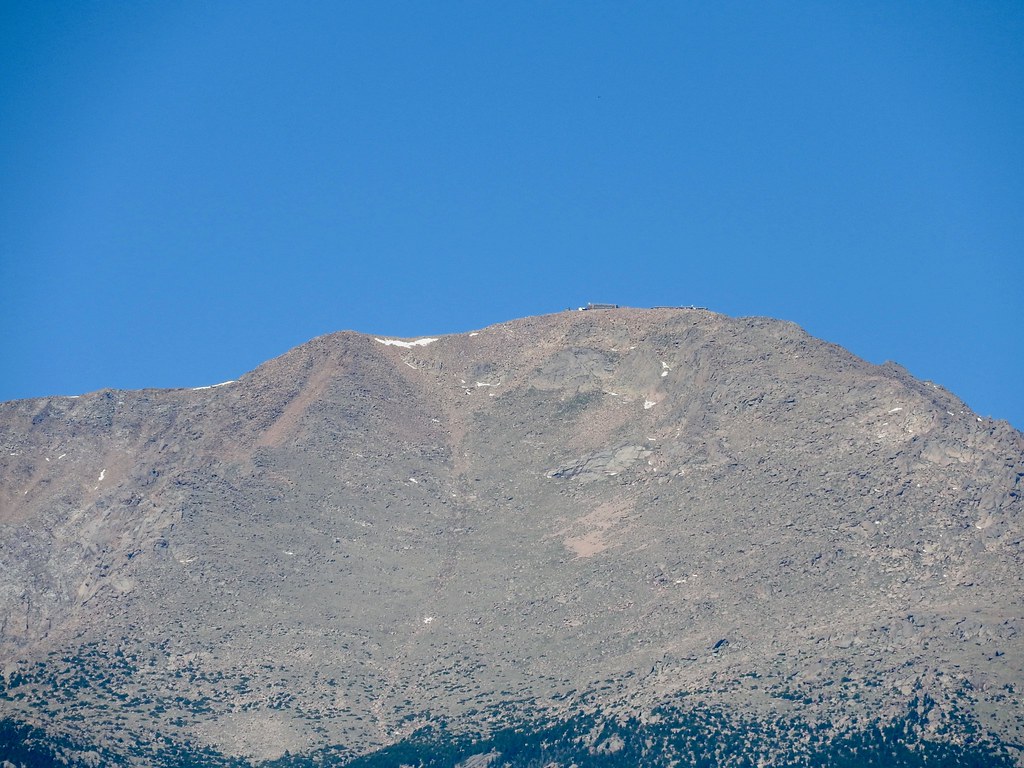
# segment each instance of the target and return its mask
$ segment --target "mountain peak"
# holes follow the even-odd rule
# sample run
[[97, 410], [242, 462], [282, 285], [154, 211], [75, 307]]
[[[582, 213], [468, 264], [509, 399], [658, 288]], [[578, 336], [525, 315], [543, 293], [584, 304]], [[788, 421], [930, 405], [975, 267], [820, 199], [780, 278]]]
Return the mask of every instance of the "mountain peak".
[[704, 310], [617, 308], [523, 318], [466, 333], [408, 338], [341, 332], [319, 337], [222, 386], [189, 390], [102, 391], [78, 398], [45, 398], [0, 404], [0, 579], [4, 707], [10, 733], [40, 724], [74, 754], [170, 765], [191, 749], [257, 763], [285, 753], [345, 762], [398, 748], [439, 749], [439, 723], [458, 754], [512, 754], [495, 733], [538, 733], [571, 755], [617, 755], [661, 765], [628, 735], [641, 732], [666, 763], [683, 753], [672, 732], [775, 735], [755, 748], [781, 762], [819, 759], [834, 744], [893, 757], [870, 736], [893, 727], [920, 747], [1004, 759], [1024, 716], [1015, 696], [1022, 678], [1020, 477], [1024, 476], [1024, 437], [1005, 423], [981, 419], [952, 394], [893, 365], [874, 366], [785, 322], [764, 318], [731, 318]]

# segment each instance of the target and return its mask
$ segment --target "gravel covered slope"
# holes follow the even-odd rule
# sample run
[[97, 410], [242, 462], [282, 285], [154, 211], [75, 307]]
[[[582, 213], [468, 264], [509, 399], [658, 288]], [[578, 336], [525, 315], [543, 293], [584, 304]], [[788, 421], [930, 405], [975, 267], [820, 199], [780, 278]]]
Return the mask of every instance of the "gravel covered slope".
[[767, 760], [787, 761], [809, 727], [842, 739], [913, 715], [907, 739], [957, 745], [981, 739], [1017, 760], [1024, 742], [1021, 485], [1024, 437], [1005, 423], [980, 419], [953, 395], [892, 365], [873, 366], [786, 323], [762, 318], [735, 319], [705, 311], [620, 309], [531, 317], [421, 344], [345, 332], [314, 339], [231, 383], [199, 390], [113, 392], [3, 403], [0, 414], [0, 719], [41, 729], [81, 759], [173, 765], [178, 749], [256, 761], [326, 749], [339, 762], [386, 747], [444, 719], [453, 732], [486, 734], [511, 724], [598, 716], [656, 724], [664, 711], [714, 711], [777, 729], [778, 753], [759, 745]]

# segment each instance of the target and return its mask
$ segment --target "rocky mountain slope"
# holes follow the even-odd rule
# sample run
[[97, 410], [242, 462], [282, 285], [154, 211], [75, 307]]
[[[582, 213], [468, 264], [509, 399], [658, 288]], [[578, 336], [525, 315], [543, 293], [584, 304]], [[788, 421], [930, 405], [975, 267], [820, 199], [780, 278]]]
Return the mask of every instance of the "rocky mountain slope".
[[0, 759], [92, 765], [288, 764], [659, 765], [855, 764], [866, 754], [898, 764], [1021, 764], [1024, 746], [1024, 561], [1021, 506], [1024, 437], [1005, 423], [981, 419], [939, 385], [917, 381], [896, 365], [873, 366], [784, 322], [683, 309], [617, 309], [528, 318], [438, 339], [396, 340], [345, 332], [314, 339], [233, 382], [197, 390], [114, 391], [3, 403], [0, 414]]

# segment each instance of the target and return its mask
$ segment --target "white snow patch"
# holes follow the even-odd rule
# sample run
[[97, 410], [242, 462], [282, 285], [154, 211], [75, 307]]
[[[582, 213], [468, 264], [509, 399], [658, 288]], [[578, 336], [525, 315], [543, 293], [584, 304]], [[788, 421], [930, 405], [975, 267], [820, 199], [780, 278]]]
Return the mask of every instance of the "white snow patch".
[[50, 458], [49, 457], [45, 457], [45, 460], [46, 462], [50, 462]]
[[97, 481], [97, 482], [101, 482], [104, 480], [105, 474], [105, 469], [102, 469]]
[[888, 411], [890, 414], [899, 412], [903, 410], [903, 408], [901, 407], [896, 407]]
[[58, 460], [63, 458], [63, 457], [67, 455], [66, 453], [63, 453], [57, 457]]
[[413, 483], [414, 484], [418, 484], [419, 482], [417, 479], [413, 478], [409, 478], [409, 482]]
[[375, 338], [376, 341], [387, 346], [396, 346], [406, 348], [411, 348], [419, 346], [425, 346], [438, 340], [437, 338], [422, 338], [411, 341], [406, 341], [395, 339], [385, 338], [387, 339]]
[[193, 391], [196, 391], [209, 389], [222, 387], [230, 384], [235, 383], [236, 380], [229, 380], [214, 385], [210, 385], [197, 387], [192, 388]]
[[500, 386], [500, 382], [495, 383], [476, 381], [475, 384], [476, 387], [489, 387]]
[[477, 332], [472, 332], [468, 335], [471, 337], [473, 337], [479, 335], [479, 333]]
[[295, 553], [293, 551], [289, 551], [285, 550], [287, 551], [283, 551], [284, 554], [290, 556], [294, 556]]
[[668, 371], [666, 370], [661, 372], [661, 377], [665, 377], [668, 375]]
[[415, 370], [417, 369], [417, 367], [411, 363], [410, 363], [407, 361], [403, 361], [407, 366]]
[[643, 406], [645, 410], [648, 410], [654, 407], [657, 403], [656, 401], [646, 400], [645, 398], [644, 404]]
[[429, 624], [433, 622], [435, 617], [431, 616], [427, 616], [423, 618], [423, 624]]

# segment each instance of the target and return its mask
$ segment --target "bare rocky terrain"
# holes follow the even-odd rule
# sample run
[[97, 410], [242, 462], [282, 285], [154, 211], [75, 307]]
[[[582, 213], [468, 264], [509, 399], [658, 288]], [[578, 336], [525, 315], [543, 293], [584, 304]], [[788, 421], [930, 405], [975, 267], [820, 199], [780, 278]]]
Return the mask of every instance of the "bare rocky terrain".
[[459, 335], [399, 341], [344, 331], [318, 338], [227, 384], [195, 390], [112, 391], [0, 403], [0, 760], [37, 765], [565, 765], [856, 765], [865, 755], [892, 764], [1024, 765], [1024, 538], [1021, 497], [1024, 436], [1006, 423], [981, 418], [937, 384], [918, 381], [897, 365], [874, 366], [781, 320], [730, 317], [695, 309], [615, 309], [526, 318]]

